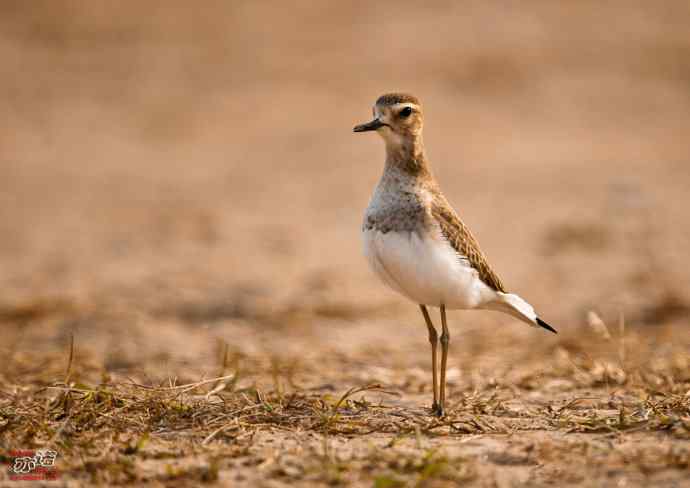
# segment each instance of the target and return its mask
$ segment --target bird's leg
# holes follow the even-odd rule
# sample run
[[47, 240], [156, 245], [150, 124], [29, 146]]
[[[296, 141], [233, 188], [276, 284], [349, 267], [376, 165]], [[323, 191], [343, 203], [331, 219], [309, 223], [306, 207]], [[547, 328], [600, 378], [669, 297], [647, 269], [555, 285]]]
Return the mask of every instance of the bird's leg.
[[433, 399], [432, 412], [436, 414], [439, 411], [438, 394], [437, 358], [437, 353], [438, 335], [428, 313], [426, 306], [420, 304], [420, 308], [425, 319], [428, 330], [428, 336], [431, 347], [432, 359], [433, 390]]
[[442, 351], [440, 381], [440, 395], [439, 416], [444, 416], [445, 400], [446, 372], [448, 349], [450, 338], [449, 331], [447, 326], [445, 305], [442, 304], [440, 308], [442, 323], [442, 333], [440, 339]]

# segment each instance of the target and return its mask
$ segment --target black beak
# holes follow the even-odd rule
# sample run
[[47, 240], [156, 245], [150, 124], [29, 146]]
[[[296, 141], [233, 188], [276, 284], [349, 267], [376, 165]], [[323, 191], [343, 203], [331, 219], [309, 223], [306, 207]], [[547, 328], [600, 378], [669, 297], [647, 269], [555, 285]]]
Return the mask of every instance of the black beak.
[[354, 127], [353, 130], [355, 132], [361, 132], [372, 131], [376, 130], [381, 127], [386, 125], [388, 125], [380, 121], [378, 118], [367, 123], [361, 124]]

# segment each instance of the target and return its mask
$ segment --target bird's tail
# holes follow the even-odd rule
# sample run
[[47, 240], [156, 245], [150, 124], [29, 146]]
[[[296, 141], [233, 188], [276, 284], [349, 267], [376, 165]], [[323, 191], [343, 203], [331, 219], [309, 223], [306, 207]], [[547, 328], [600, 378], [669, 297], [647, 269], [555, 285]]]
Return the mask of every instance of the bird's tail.
[[487, 304], [486, 308], [506, 313], [515, 317], [531, 326], [544, 328], [554, 333], [558, 333], [555, 329], [538, 317], [532, 306], [519, 296], [514, 294], [498, 292], [497, 299]]

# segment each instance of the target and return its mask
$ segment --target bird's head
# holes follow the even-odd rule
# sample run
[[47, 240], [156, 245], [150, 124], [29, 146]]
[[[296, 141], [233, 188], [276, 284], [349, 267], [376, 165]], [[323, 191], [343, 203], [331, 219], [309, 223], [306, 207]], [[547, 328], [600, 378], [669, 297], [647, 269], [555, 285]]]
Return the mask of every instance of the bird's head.
[[413, 145], [421, 138], [423, 123], [422, 107], [418, 99], [412, 95], [397, 93], [390, 93], [378, 98], [373, 108], [373, 120], [369, 122], [355, 126], [353, 130], [356, 132], [377, 131], [385, 141], [387, 146], [391, 149], [401, 148], [402, 146]]

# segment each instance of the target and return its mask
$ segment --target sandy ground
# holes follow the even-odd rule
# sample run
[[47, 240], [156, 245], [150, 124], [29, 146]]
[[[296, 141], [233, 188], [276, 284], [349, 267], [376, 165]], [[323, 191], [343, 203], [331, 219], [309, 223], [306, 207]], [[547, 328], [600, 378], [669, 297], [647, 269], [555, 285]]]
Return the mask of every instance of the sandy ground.
[[[4, 451], [58, 445], [62, 483], [195, 484], [200, 481], [235, 486], [304, 486], [334, 484], [386, 487], [463, 483], [470, 486], [689, 486], [688, 418], [690, 196], [688, 137], [690, 126], [690, 8], [686, 2], [581, 2], [565, 5], [548, 2], [437, 2], [422, 6], [383, 1], [345, 3], [181, 2], [4, 2], [0, 9], [0, 119], [0, 316], [4, 362], [0, 369], [0, 446]], [[529, 300], [560, 333], [554, 337], [494, 313], [452, 312], [449, 421], [439, 423], [425, 414], [430, 402], [427, 332], [416, 306], [386, 290], [367, 268], [360, 252], [359, 227], [368, 197], [382, 169], [383, 146], [374, 135], [351, 134], [352, 125], [367, 120], [376, 96], [395, 89], [416, 93], [426, 106], [426, 149], [443, 188], [509, 288]], [[150, 386], [193, 383], [221, 372], [236, 379], [209, 397], [207, 383], [178, 400], [209, 422], [189, 425], [170, 413], [169, 426], [143, 413], [103, 410], [103, 418], [139, 418], [123, 425], [78, 425], [62, 397], [83, 395], [100, 385], [137, 404], [141, 390], [120, 390], [127, 381]], [[237, 422], [237, 435], [211, 435], [222, 422]], [[67, 384], [63, 384], [72, 334], [76, 351]], [[125, 452], [111, 446], [145, 437], [142, 447]], [[381, 385], [337, 403], [345, 391], [374, 384]], [[588, 312], [595, 312], [609, 328], [592, 327]], [[65, 410], [63, 417], [35, 405], [56, 405]]]

